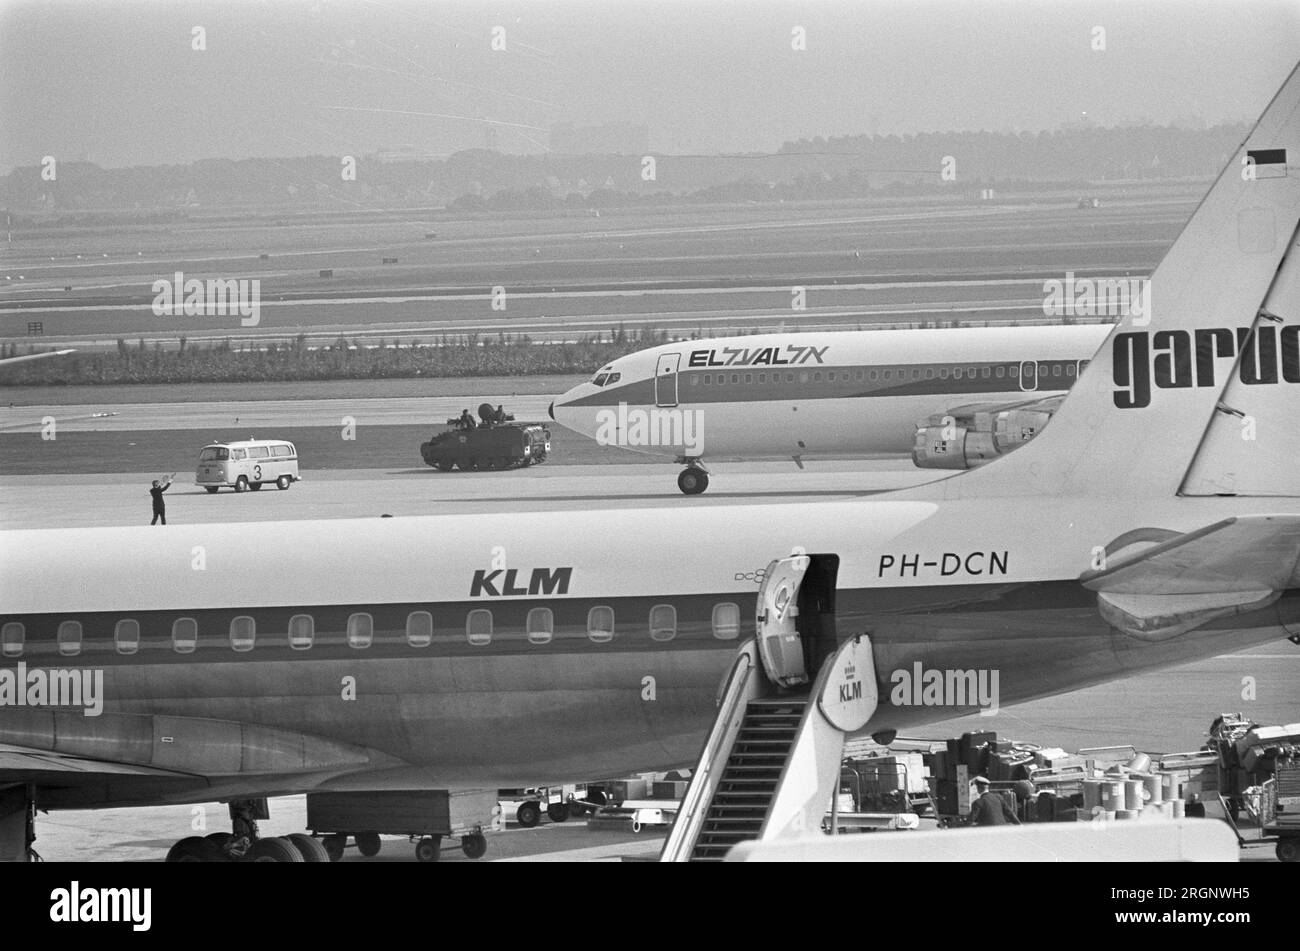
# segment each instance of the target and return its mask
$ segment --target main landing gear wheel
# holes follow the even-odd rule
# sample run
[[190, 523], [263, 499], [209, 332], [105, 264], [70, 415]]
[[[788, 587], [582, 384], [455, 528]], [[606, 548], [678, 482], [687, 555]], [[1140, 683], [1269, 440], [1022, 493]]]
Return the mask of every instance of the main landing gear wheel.
[[292, 479], [287, 475], [281, 475], [276, 481], [277, 490], [285, 490], [289, 489], [292, 483]]
[[339, 862], [342, 858], [346, 847], [347, 837], [345, 834], [336, 833], [328, 835], [322, 840], [322, 844], [331, 862]]
[[487, 848], [487, 844], [485, 836], [478, 833], [462, 836], [461, 841], [462, 852], [470, 859], [477, 859], [482, 857], [486, 852]]
[[214, 862], [219, 860], [220, 853], [218, 846], [207, 838], [194, 836], [182, 839], [173, 845], [167, 854], [164, 862]]
[[549, 819], [553, 822], [558, 823], [562, 823], [566, 821], [570, 818], [570, 809], [568, 803], [554, 803], [547, 806], [547, 814]]
[[288, 838], [272, 837], [258, 840], [249, 851], [246, 861], [257, 862], [296, 863], [302, 863], [306, 860], [301, 853]]
[[415, 849], [416, 859], [421, 862], [437, 862], [440, 856], [441, 844], [441, 835], [432, 835], [421, 838], [417, 843]]
[[690, 495], [701, 494], [707, 489], [709, 482], [708, 473], [701, 469], [694, 467], [688, 467], [679, 474], [677, 481], [679, 488], [683, 494]]
[[531, 828], [536, 826], [540, 821], [540, 809], [537, 804], [530, 802], [525, 802], [518, 807], [516, 814], [516, 819], [519, 824], [526, 828]]
[[451, 472], [455, 465], [454, 461], [443, 460], [436, 463], [436, 468], [441, 472]]
[[298, 851], [306, 863], [328, 863], [332, 860], [325, 847], [320, 840], [303, 833], [294, 833], [285, 837]]
[[356, 844], [360, 853], [366, 857], [372, 857], [380, 853], [381, 843], [378, 833], [360, 833], [355, 835]]

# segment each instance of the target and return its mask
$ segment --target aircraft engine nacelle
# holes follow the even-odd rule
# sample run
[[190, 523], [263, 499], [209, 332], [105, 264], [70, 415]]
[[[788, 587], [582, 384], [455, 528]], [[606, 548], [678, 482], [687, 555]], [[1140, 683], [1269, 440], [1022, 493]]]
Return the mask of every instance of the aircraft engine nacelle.
[[962, 469], [973, 468], [999, 455], [992, 432], [976, 430], [957, 425], [919, 427], [916, 432], [912, 454], [914, 464], [919, 468]]
[[1004, 454], [1026, 443], [1043, 429], [1052, 416], [1051, 412], [1036, 410], [1011, 410], [998, 413], [994, 423], [994, 441], [1000, 455]]
[[1010, 452], [1029, 441], [1045, 427], [1053, 413], [1047, 410], [1016, 409], [997, 412], [980, 412], [958, 424], [948, 417], [946, 426], [942, 417], [931, 417], [927, 425], [917, 427], [912, 452], [913, 463], [919, 468], [967, 469], [976, 467]]

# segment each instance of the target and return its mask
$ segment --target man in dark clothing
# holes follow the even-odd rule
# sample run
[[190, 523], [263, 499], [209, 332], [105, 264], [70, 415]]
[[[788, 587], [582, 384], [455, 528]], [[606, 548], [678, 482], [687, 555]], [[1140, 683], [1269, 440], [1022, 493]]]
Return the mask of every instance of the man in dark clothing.
[[463, 409], [459, 422], [459, 428], [465, 430], [474, 429], [476, 425], [474, 418], [469, 414], [468, 409]]
[[1020, 821], [1004, 797], [990, 791], [990, 781], [981, 775], [974, 780], [978, 797], [971, 805], [970, 824], [974, 826], [987, 826], [1008, 824], [1019, 825]]
[[163, 494], [172, 483], [172, 476], [168, 476], [163, 480], [154, 480], [151, 489], [153, 518], [150, 524], [155, 525], [161, 520], [162, 525], [166, 526], [165, 505]]

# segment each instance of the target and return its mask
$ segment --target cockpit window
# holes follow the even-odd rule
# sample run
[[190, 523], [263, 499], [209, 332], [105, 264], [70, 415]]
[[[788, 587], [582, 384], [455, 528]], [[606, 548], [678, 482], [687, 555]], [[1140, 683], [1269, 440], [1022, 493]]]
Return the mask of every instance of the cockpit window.
[[611, 385], [619, 381], [621, 377], [621, 373], [616, 372], [610, 373], [606, 381], [606, 385]]
[[592, 383], [599, 387], [603, 387], [618, 382], [621, 376], [618, 372], [601, 371], [593, 378]]
[[596, 386], [601, 387], [605, 385], [609, 375], [605, 373], [601, 373], [594, 377], [592, 381]]

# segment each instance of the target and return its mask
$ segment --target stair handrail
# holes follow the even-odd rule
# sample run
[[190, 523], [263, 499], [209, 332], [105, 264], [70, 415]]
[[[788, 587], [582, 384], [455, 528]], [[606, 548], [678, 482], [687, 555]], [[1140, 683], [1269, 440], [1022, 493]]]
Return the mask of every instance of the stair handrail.
[[718, 701], [719, 710], [704, 746], [660, 855], [660, 862], [681, 862], [689, 859], [721, 774], [715, 775], [712, 767], [720, 751], [738, 732], [740, 724], [736, 720], [737, 709], [746, 698], [746, 687], [755, 669], [754, 651], [757, 645], [751, 641], [743, 645], [731, 667]]

